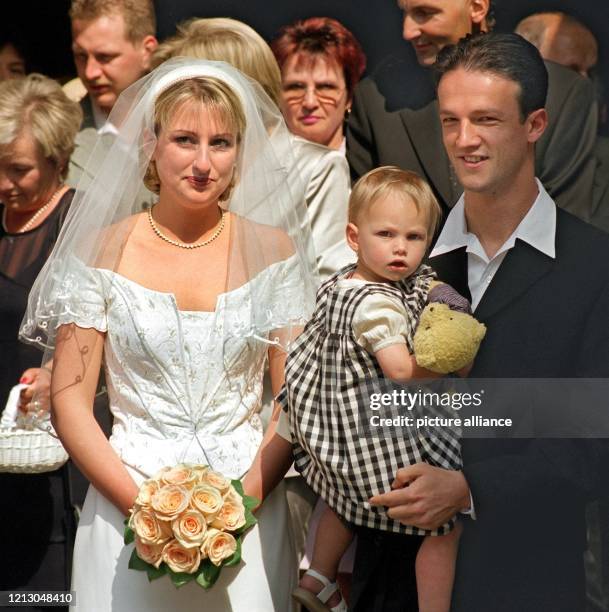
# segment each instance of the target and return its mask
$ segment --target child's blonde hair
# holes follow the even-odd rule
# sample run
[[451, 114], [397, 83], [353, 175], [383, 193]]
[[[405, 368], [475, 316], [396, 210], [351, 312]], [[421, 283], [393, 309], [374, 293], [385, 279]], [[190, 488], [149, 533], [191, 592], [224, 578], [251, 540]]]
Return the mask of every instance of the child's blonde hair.
[[390, 194], [396, 194], [410, 198], [414, 203], [418, 212], [423, 211], [427, 218], [428, 241], [431, 241], [438, 227], [442, 214], [441, 208], [428, 183], [415, 173], [392, 166], [384, 166], [372, 170], [361, 177], [354, 185], [349, 201], [348, 216], [349, 222], [357, 224], [358, 219], [377, 200]]

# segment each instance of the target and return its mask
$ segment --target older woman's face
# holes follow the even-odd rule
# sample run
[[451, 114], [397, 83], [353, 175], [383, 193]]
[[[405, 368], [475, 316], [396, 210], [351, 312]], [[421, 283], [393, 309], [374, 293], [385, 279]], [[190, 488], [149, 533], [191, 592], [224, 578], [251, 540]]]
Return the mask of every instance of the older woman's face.
[[348, 95], [343, 70], [333, 58], [323, 55], [312, 55], [300, 53], [289, 58], [285, 63], [282, 70], [282, 85], [281, 108], [289, 128], [293, 133], [312, 141], [336, 149], [340, 148], [343, 138], [343, 124], [346, 110], [350, 107], [351, 101]]
[[0, 151], [0, 199], [8, 208], [21, 211], [34, 211], [45, 204], [59, 185], [59, 170], [54, 162], [44, 157], [32, 135], [25, 130], [15, 140]]
[[0, 81], [2, 81], [26, 75], [25, 74], [25, 62], [24, 60], [12, 44], [8, 43], [0, 49]]
[[160, 132], [156, 149], [153, 158], [155, 162], [161, 186], [160, 197], [179, 203], [184, 206], [200, 208], [217, 203], [229, 185], [234, 173], [238, 150], [238, 137], [215, 112], [211, 112], [204, 106], [197, 106], [190, 104], [185, 108], [178, 110], [169, 124]]

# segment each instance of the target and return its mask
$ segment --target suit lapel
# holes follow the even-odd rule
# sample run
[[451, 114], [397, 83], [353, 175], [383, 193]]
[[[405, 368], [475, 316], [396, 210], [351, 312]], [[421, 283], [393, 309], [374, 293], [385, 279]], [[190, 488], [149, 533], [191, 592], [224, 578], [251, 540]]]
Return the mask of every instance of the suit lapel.
[[507, 254], [481, 300], [474, 315], [482, 321], [486, 320], [500, 310], [504, 308], [525, 292], [542, 277], [546, 275], [553, 268], [555, 260], [542, 253], [522, 240], [517, 239], [515, 245]]
[[466, 246], [431, 258], [430, 257], [428, 262], [437, 274], [440, 280], [450, 285], [462, 295], [471, 301], [471, 295], [469, 290], [467, 272], [467, 259]]
[[[507, 254], [489, 286], [485, 292], [474, 314], [479, 320], [484, 321], [497, 312], [507, 306], [526, 291], [542, 277], [552, 270], [555, 261], [518, 238], [515, 245]], [[461, 294], [471, 300], [468, 282], [467, 249], [463, 247], [450, 252], [429, 259], [429, 263], [437, 273], [439, 279], [449, 284]]]
[[438, 113], [437, 100], [434, 100], [418, 110], [406, 108], [400, 111], [400, 116], [418, 159], [428, 178], [449, 208], [452, 207], [458, 196], [455, 192], [460, 190], [452, 186], [449, 168], [449, 163], [444, 149]]

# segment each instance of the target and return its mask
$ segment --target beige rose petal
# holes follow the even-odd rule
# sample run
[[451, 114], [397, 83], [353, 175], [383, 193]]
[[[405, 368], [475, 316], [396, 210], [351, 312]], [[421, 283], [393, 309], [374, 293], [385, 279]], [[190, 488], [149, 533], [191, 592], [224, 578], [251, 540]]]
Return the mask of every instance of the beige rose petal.
[[186, 488], [180, 485], [165, 485], [158, 490], [152, 497], [151, 502], [151, 506], [160, 520], [171, 520], [176, 517], [188, 507], [191, 497], [191, 492]]
[[234, 531], [245, 525], [246, 521], [245, 516], [245, 509], [243, 504], [235, 504], [229, 501], [225, 501], [225, 502], [217, 515], [214, 519], [211, 524], [213, 528], [229, 531]]
[[138, 556], [144, 561], [152, 565], [158, 569], [162, 561], [162, 552], [165, 544], [155, 544], [157, 545], [143, 543], [137, 535], [135, 538], [135, 546]]
[[181, 545], [187, 548], [196, 547], [200, 547], [204, 539], [207, 529], [207, 523], [205, 518], [198, 510], [187, 510], [172, 521], [172, 527], [175, 538]]
[[191, 504], [192, 507], [202, 513], [205, 517], [208, 523], [215, 517], [220, 510], [223, 504], [223, 499], [221, 493], [216, 489], [208, 485], [197, 485], [192, 489]]
[[159, 485], [158, 481], [151, 479], [144, 481], [140, 487], [135, 503], [137, 507], [144, 508], [149, 508], [151, 503], [152, 496], [159, 489]]
[[202, 477], [202, 483], [207, 484], [217, 489], [222, 493], [226, 493], [231, 485], [230, 480], [221, 474], [210, 469], [205, 472], [205, 473]]
[[208, 557], [215, 566], [220, 566], [223, 560], [230, 558], [235, 552], [237, 547], [237, 543], [235, 539], [231, 534], [213, 528], [208, 530], [202, 548], [203, 555]]
[[129, 525], [142, 542], [146, 544], [153, 545], [165, 543], [171, 538], [172, 534], [170, 527], [165, 522], [158, 519], [153, 511], [146, 509], [141, 509], [134, 512], [129, 519]]
[[185, 464], [181, 464], [171, 467], [163, 468], [160, 479], [162, 483], [169, 485], [179, 485], [187, 488], [191, 488], [197, 483], [198, 475], [191, 467]]
[[183, 547], [177, 540], [172, 540], [164, 546], [162, 553], [162, 559], [173, 572], [182, 572], [191, 574], [196, 572], [199, 566], [201, 559], [201, 553], [198, 547], [190, 548]]

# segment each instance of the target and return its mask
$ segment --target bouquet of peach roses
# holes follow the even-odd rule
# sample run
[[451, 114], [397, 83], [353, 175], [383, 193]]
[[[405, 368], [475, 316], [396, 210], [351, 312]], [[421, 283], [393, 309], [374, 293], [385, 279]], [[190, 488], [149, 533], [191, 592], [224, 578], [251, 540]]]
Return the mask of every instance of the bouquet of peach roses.
[[244, 532], [256, 522], [251, 510], [259, 503], [255, 498], [244, 495], [242, 484], [237, 480], [230, 480], [207, 466], [182, 464], [163, 468], [154, 477], [143, 482], [125, 528], [125, 544], [136, 543], [129, 562], [129, 568], [146, 572], [150, 581], [168, 574], [175, 586], [179, 587], [194, 579], [201, 587], [208, 589], [216, 582], [222, 567], [237, 565], [241, 559], [241, 542]]

